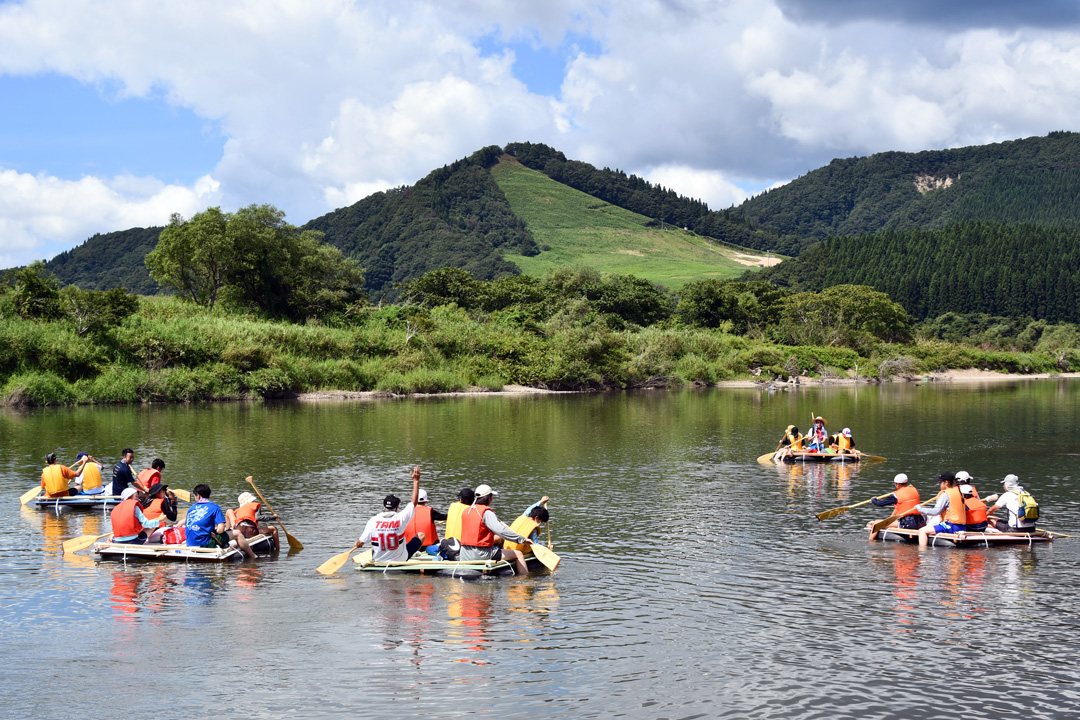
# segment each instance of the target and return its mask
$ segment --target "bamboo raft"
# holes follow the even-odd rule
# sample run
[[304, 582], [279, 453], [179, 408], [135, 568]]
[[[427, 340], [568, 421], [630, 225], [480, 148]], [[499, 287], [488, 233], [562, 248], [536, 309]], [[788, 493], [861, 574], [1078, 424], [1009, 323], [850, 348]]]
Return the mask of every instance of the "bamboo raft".
[[[243, 560], [246, 554], [233, 544], [223, 548], [208, 548], [190, 547], [183, 544], [168, 545], [152, 544], [129, 544], [106, 542], [99, 542], [94, 545], [93, 554], [101, 560], [177, 562], [218, 563]], [[248, 539], [251, 550], [261, 557], [266, 556], [275, 550], [272, 537], [260, 534]]]
[[[1037, 530], [1030, 533], [1017, 532], [1013, 533], [981, 532], [937, 533], [928, 537], [928, 544], [935, 547], [974, 548], [984, 548], [1006, 546], [1043, 544], [1053, 542], [1053, 532]], [[885, 528], [878, 533], [877, 540], [884, 542], [918, 543], [918, 530], [912, 530], [896, 528]]]

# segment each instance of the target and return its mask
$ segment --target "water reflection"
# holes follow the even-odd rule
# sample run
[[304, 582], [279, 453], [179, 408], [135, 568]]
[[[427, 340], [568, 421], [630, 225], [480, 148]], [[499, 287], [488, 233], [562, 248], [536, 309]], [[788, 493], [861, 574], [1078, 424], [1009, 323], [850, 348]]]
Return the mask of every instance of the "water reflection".
[[804, 463], [779, 463], [774, 466], [776, 473], [786, 484], [788, 494], [790, 498], [803, 497], [826, 501], [835, 500], [837, 505], [846, 504], [851, 495], [852, 484], [859, 474], [859, 466], [854, 464]]

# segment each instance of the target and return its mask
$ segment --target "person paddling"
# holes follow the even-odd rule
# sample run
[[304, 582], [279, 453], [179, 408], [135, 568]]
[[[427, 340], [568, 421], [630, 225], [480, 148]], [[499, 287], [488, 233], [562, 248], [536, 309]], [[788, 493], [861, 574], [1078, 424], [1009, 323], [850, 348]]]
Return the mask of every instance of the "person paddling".
[[[537, 502], [530, 506], [511, 523], [510, 529], [525, 537], [533, 544], [540, 543], [538, 528], [540, 524], [546, 524], [549, 520], [549, 512], [545, 506], [550, 499], [548, 496], [544, 496]], [[531, 552], [530, 545], [522, 544], [507, 540], [503, 543], [504, 550], [509, 549], [518, 551], [522, 553]]]
[[145, 544], [148, 539], [147, 530], [153, 530], [165, 524], [165, 516], [151, 519], [146, 516], [139, 501], [137, 488], [129, 487], [120, 494], [121, 502], [111, 512], [111, 521], [113, 537], [111, 542], [125, 544]]
[[145, 492], [149, 490], [153, 485], [162, 482], [162, 472], [165, 468], [165, 464], [163, 460], [159, 458], [155, 458], [152, 462], [150, 467], [139, 472], [136, 478], [135, 485]]
[[[150, 487], [142, 504], [144, 514], [149, 520], [161, 518], [170, 522], [176, 522], [178, 515], [177, 497], [169, 490], [167, 485], [157, 482]], [[164, 529], [164, 525], [148, 537], [148, 543], [160, 543]]]
[[210, 501], [211, 488], [205, 484], [198, 484], [191, 490], [194, 502], [189, 509], [185, 521], [185, 544], [190, 547], [227, 547], [232, 539], [250, 560], [257, 558], [241, 532], [226, 529], [226, 519], [221, 507]]
[[814, 418], [813, 426], [805, 439], [808, 441], [807, 449], [811, 451], [824, 451], [828, 449], [829, 439], [825, 426], [827, 422], [823, 417], [819, 416]]
[[997, 531], [1011, 533], [1028, 533], [1035, 532], [1038, 515], [1038, 505], [1034, 498], [1022, 487], [1016, 474], [1007, 474], [1003, 481], [1005, 493], [991, 495], [986, 498], [986, 502], [994, 502], [993, 506], [988, 510], [988, 516], [993, 514], [1003, 507], [1007, 509], [1008, 516], [1007, 520], [994, 519], [994, 527]]
[[473, 488], [466, 487], [459, 492], [458, 500], [450, 505], [447, 512], [447, 519], [445, 529], [445, 539], [450, 540], [455, 539], [460, 541], [461, 529], [461, 520], [462, 514], [475, 500], [475, 492]]
[[76, 478], [87, 462], [87, 456], [81, 458], [78, 472], [63, 465], [57, 463], [57, 455], [51, 452], [46, 455], [46, 467], [42, 470], [40, 485], [48, 498], [56, 498], [77, 495], [79, 491], [77, 488], [68, 488], [68, 481]]
[[801, 451], [804, 439], [797, 427], [793, 425], [789, 425], [786, 429], [783, 437], [780, 442], [776, 455], [777, 459], [782, 459], [795, 452]]
[[258, 514], [262, 506], [253, 494], [245, 491], [237, 497], [238, 507], [235, 509], [230, 509], [225, 512], [227, 529], [239, 531], [247, 540], [259, 534], [268, 535], [273, 539], [274, 549], [279, 549], [278, 531], [275, 526], [267, 525], [259, 526], [258, 521]]
[[111, 485], [110, 494], [115, 495], [121, 495], [124, 490], [130, 485], [136, 483], [136, 477], [132, 468], [132, 464], [134, 460], [134, 454], [133, 450], [129, 448], [125, 448], [122, 452], [121, 460], [114, 466], [113, 471]]
[[[894, 476], [894, 492], [884, 499], [872, 498], [871, 502], [878, 507], [897, 506], [891, 514], [902, 516], [889, 527], [899, 527], [903, 529], [917, 530], [927, 523], [925, 518], [913, 509], [919, 504], [920, 497], [917, 489], [910, 485], [908, 476], [904, 473], [900, 473]], [[871, 521], [867, 524], [867, 528], [870, 532], [869, 540], [873, 541], [877, 536], [878, 532], [872, 530], [877, 521]]]
[[87, 458], [74, 483], [79, 495], [95, 495], [104, 493], [105, 489], [103, 485], [102, 475], [103, 465], [87, 453], [81, 452], [76, 455], [77, 460]]
[[956, 482], [955, 476], [950, 472], [945, 472], [938, 477], [940, 492], [934, 507], [928, 511], [917, 505], [915, 511], [925, 516], [938, 516], [941, 520], [934, 525], [928, 524], [919, 529], [919, 546], [928, 546], [928, 536], [938, 533], [957, 533], [966, 531], [966, 519], [967, 515], [963, 497]]
[[374, 549], [373, 562], [382, 563], [407, 561], [424, 543], [425, 536], [421, 531], [408, 543], [405, 538], [405, 529], [413, 517], [419, 494], [420, 466], [415, 466], [412, 472], [413, 486], [410, 502], [399, 512], [400, 499], [392, 494], [386, 496], [383, 501], [383, 511], [369, 519], [361, 535], [353, 546], [353, 550], [361, 548], [366, 542], [370, 542]]
[[958, 486], [960, 493], [964, 500], [965, 512], [965, 523], [967, 532], [984, 532], [988, 526], [988, 516], [986, 503], [979, 499], [973, 486], [967, 483]]
[[504, 560], [514, 565], [517, 573], [527, 575], [528, 569], [521, 551], [505, 547], [496, 547], [494, 541], [496, 534], [505, 541], [522, 544], [528, 544], [529, 540], [500, 522], [490, 507], [493, 499], [498, 493], [485, 483], [475, 489], [475, 503], [463, 512], [460, 556], [460, 561], [491, 560], [495, 561]]

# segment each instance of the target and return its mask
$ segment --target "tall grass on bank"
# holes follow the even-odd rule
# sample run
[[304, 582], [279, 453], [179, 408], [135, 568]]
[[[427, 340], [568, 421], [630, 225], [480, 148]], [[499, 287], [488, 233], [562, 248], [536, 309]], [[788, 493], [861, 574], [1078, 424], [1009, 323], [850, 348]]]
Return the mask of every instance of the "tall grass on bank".
[[956, 368], [977, 368], [1022, 373], [1080, 370], [1080, 353], [1001, 352], [938, 341], [921, 341], [907, 345], [875, 344], [860, 352], [843, 348], [783, 346], [715, 330], [675, 326], [620, 329], [561, 315], [544, 322], [520, 319], [511, 314], [471, 315], [453, 305], [429, 310], [394, 308], [371, 309], [347, 328], [274, 322], [218, 309], [207, 311], [171, 298], [142, 298], [140, 311], [109, 332], [79, 336], [66, 321], [40, 322], [8, 317], [0, 320], [0, 401], [7, 405], [164, 402], [274, 397], [304, 392], [381, 390], [397, 393], [440, 393], [474, 388], [497, 389], [508, 383], [562, 389], [704, 384], [736, 378], [810, 376], [878, 378]]

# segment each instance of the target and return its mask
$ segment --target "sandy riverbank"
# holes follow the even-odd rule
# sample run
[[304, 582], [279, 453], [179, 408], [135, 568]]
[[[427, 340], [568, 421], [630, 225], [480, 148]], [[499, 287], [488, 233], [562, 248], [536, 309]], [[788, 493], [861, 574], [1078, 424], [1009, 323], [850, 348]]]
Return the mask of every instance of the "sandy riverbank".
[[[308, 402], [343, 400], [381, 400], [399, 397], [429, 397], [538, 395], [549, 394], [567, 394], [586, 391], [557, 391], [518, 385], [506, 385], [499, 392], [479, 388], [467, 391], [433, 394], [396, 395], [385, 391], [326, 391], [302, 393], [295, 396], [296, 400]], [[1080, 378], [1080, 373], [1061, 373], [1009, 374], [970, 368], [921, 375], [897, 377], [888, 382], [991, 383], [1026, 380]], [[726, 388], [759, 388], [767, 386], [786, 388], [809, 387], [831, 385], [876, 384], [875, 380], [847, 378], [821, 378], [799, 377], [796, 382], [770, 381], [751, 379], [723, 381], [711, 386]]]

